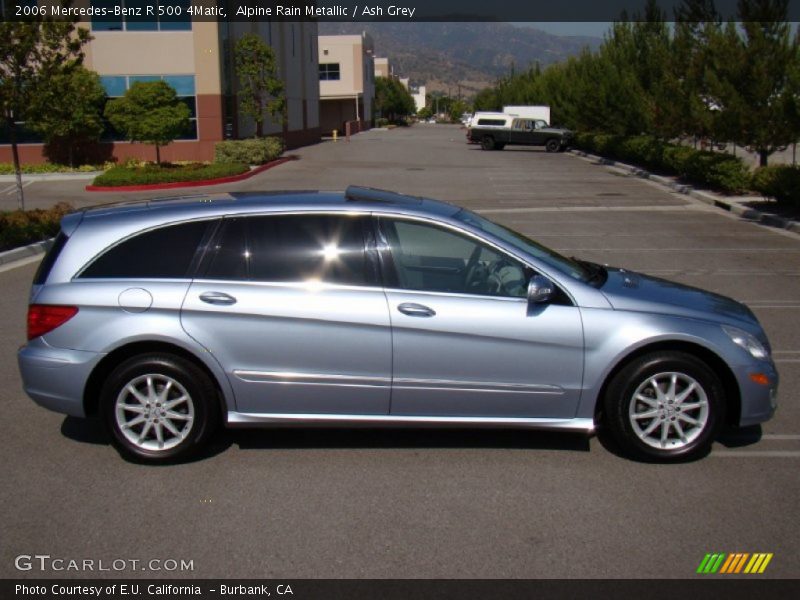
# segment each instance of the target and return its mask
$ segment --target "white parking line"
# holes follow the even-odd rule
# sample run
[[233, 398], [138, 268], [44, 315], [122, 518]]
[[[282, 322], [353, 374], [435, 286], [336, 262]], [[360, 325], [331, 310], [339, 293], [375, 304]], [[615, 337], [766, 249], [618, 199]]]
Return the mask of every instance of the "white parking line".
[[775, 440], [800, 440], [800, 434], [763, 434], [761, 437], [762, 439]]
[[[690, 205], [660, 206], [607, 206], [602, 205], [598, 206], [545, 207], [529, 208], [486, 208], [472, 209], [474, 212], [482, 214], [516, 214], [549, 212], [587, 212], [608, 211], [621, 212], [628, 211], [635, 212], [639, 211], [648, 212], [669, 212], [696, 211], [705, 210], [701, 207], [695, 207]], [[500, 193], [500, 195], [518, 195], [520, 194]]]
[[712, 451], [710, 456], [714, 457], [735, 458], [800, 458], [800, 451]]
[[18, 260], [6, 265], [0, 265], [0, 273], [6, 272], [35, 262], [41, 261], [44, 255], [42, 254], [37, 255]]
[[[5, 195], [9, 196], [16, 193], [17, 189], [15, 184], [7, 188], [6, 188], [0, 192], [0, 193], [4, 192], [8, 192]], [[22, 184], [22, 188], [24, 188], [33, 183], [33, 181], [28, 180], [30, 181], [27, 181]]]
[[794, 305], [786, 304], [774, 304], [772, 305], [768, 304], [760, 305], [754, 304], [750, 304], [751, 308], [758, 309], [795, 309], [800, 308], [800, 304], [792, 304]]

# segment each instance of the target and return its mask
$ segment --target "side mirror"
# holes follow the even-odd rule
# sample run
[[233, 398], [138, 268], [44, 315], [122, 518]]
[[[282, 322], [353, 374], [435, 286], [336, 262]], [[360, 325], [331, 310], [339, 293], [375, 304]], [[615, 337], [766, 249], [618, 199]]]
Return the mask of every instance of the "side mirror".
[[543, 304], [549, 302], [555, 294], [555, 287], [552, 281], [546, 277], [539, 275], [534, 275], [529, 282], [527, 292], [527, 298], [529, 303], [534, 304]]

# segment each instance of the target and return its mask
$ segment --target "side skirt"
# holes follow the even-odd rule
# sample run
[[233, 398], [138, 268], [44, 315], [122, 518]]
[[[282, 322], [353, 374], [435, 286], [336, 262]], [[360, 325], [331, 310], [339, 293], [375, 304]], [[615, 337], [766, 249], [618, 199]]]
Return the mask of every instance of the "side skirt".
[[459, 417], [422, 416], [309, 414], [275, 413], [242, 413], [230, 410], [227, 414], [227, 426], [233, 428], [245, 428], [297, 426], [334, 427], [456, 427], [521, 428], [541, 430], [555, 430], [593, 433], [595, 428], [593, 419], [582, 418], [568, 419], [526, 418]]

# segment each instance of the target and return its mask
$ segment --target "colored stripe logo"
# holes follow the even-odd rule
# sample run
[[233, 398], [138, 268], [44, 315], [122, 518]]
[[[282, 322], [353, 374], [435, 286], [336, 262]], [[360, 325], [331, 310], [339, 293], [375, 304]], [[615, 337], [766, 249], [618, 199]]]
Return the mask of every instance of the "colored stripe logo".
[[773, 557], [773, 553], [707, 553], [697, 569], [696, 573], [701, 574], [763, 574]]

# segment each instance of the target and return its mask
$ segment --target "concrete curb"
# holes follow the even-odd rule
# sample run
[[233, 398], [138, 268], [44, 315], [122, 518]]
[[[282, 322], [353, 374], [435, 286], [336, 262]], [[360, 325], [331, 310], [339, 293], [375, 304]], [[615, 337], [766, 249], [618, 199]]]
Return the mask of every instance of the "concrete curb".
[[37, 255], [44, 254], [49, 248], [53, 239], [49, 239], [31, 244], [26, 246], [12, 249], [4, 252], [0, 252], [0, 266], [7, 266], [19, 261], [23, 261]]
[[727, 197], [709, 191], [697, 189], [690, 185], [682, 183], [671, 177], [656, 175], [638, 167], [578, 150], [573, 149], [569, 151], [577, 156], [596, 161], [605, 166], [610, 166], [627, 171], [639, 177], [652, 181], [705, 203], [727, 211], [746, 219], [758, 222], [766, 225], [800, 234], [800, 222], [788, 219], [754, 209], [737, 203], [734, 197]]

